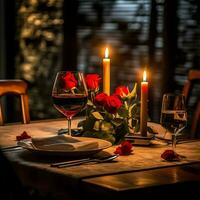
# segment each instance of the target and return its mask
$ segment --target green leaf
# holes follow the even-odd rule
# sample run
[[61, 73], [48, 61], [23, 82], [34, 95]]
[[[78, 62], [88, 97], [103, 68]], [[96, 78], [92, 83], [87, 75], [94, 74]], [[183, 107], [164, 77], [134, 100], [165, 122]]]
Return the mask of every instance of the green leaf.
[[82, 127], [83, 127], [83, 131], [90, 130], [92, 130], [96, 121], [96, 119], [92, 116], [89, 117], [83, 122]]
[[103, 116], [98, 112], [93, 112], [92, 114], [96, 119], [100, 120], [104, 120]]
[[132, 105], [134, 106], [131, 108], [131, 117], [137, 119], [141, 118], [140, 117], [140, 104], [136, 103]]
[[138, 107], [137, 109], [137, 104], [136, 103], [132, 105], [131, 105], [129, 109], [129, 117], [134, 117], [136, 115], [137, 111]]
[[106, 121], [110, 122], [113, 118], [114, 117], [113, 114], [111, 114], [107, 112], [106, 112], [104, 116], [104, 121]]
[[93, 102], [92, 101], [88, 99], [87, 104], [89, 106], [94, 106]]
[[100, 129], [100, 123], [102, 123], [98, 120], [96, 121], [95, 121], [93, 129], [97, 131], [101, 130]]
[[115, 125], [115, 126], [119, 126], [123, 123], [123, 119], [121, 118], [116, 118], [112, 120], [111, 123]]
[[121, 125], [115, 128], [115, 135], [114, 135], [116, 140], [115, 143], [117, 144], [121, 142], [124, 138], [124, 137], [129, 131], [129, 129], [127, 123], [125, 123], [125, 120]]
[[128, 112], [128, 111], [125, 107], [125, 105], [123, 105], [118, 109], [117, 113], [118, 113], [120, 117], [127, 118], [129, 113]]
[[137, 83], [135, 83], [132, 91], [129, 93], [128, 98], [130, 99], [134, 97], [136, 97], [137, 93]]
[[113, 126], [110, 122], [102, 121], [102, 126], [101, 127], [102, 131], [106, 132], [110, 134], [114, 132], [115, 131]]
[[140, 128], [140, 124], [138, 123], [136, 123], [134, 130], [134, 132], [139, 132]]

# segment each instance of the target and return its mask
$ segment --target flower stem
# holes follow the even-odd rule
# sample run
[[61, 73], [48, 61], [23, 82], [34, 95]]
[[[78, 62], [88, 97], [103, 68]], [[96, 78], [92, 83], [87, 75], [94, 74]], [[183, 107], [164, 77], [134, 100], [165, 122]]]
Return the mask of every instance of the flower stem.
[[94, 104], [94, 100], [95, 94], [92, 90], [90, 94], [91, 100]]
[[129, 107], [127, 101], [124, 101], [125, 108], [128, 110]]
[[99, 126], [99, 130], [101, 133], [102, 129], [102, 123], [103, 125], [102, 120], [100, 120]]

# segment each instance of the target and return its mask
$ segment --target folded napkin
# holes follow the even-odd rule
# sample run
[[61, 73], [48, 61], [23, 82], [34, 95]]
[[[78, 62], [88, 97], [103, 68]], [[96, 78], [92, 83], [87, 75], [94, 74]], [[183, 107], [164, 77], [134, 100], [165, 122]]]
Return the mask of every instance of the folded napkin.
[[45, 150], [64, 151], [85, 150], [89, 150], [98, 148], [98, 142], [90, 140], [84, 140], [84, 141], [78, 138], [69, 136], [67, 135], [58, 135], [56, 136], [47, 137], [37, 138], [32, 138], [32, 146], [37, 149]]
[[152, 122], [148, 122], [148, 126], [152, 129], [155, 134], [156, 132], [156, 137], [164, 140], [171, 140], [172, 134], [171, 132], [170, 132], [160, 124]]

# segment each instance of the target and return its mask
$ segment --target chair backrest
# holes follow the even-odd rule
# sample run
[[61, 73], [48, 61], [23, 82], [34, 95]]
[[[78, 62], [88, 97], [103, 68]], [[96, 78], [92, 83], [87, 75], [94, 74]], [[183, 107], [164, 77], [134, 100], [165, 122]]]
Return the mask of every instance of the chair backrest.
[[[200, 70], [190, 70], [188, 74], [188, 76], [183, 88], [182, 93], [185, 95], [186, 99], [186, 104], [188, 104], [194, 84], [198, 81], [200, 82]], [[193, 138], [196, 136], [197, 129], [198, 127], [198, 123], [200, 119], [200, 103], [196, 102], [198, 103], [194, 111], [191, 126], [191, 133], [190, 137]], [[199, 95], [198, 93], [197, 95]], [[197, 101], [199, 101], [198, 99]]]
[[197, 132], [200, 131], [200, 100], [197, 105], [195, 110], [193, 119], [191, 127], [191, 138], [200, 137], [200, 133]]
[[[13, 94], [18, 95], [20, 96], [21, 106], [22, 113], [23, 119], [23, 123], [27, 124], [28, 123], [30, 122], [29, 107], [28, 103], [28, 99], [27, 88], [28, 88], [26, 82], [22, 80], [18, 80], [14, 79], [15, 80], [0, 80], [0, 97], [1, 97], [8, 94]], [[0, 125], [4, 125], [4, 121], [3, 112], [1, 101], [0, 103]]]
[[184, 85], [182, 93], [184, 94], [186, 98], [186, 102], [188, 102], [190, 94], [191, 94], [192, 88], [192, 87], [195, 82], [196, 81], [200, 80], [200, 70], [190, 70], [188, 74], [187, 80]]

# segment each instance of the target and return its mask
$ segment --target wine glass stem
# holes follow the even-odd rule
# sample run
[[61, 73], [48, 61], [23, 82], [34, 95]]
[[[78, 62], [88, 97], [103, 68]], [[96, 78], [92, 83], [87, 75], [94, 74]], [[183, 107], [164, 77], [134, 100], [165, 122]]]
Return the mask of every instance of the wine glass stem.
[[72, 117], [69, 117], [68, 120], [68, 135], [72, 136], [71, 135], [71, 121]]
[[174, 134], [172, 134], [172, 149], [175, 153], [176, 149], [176, 135]]

